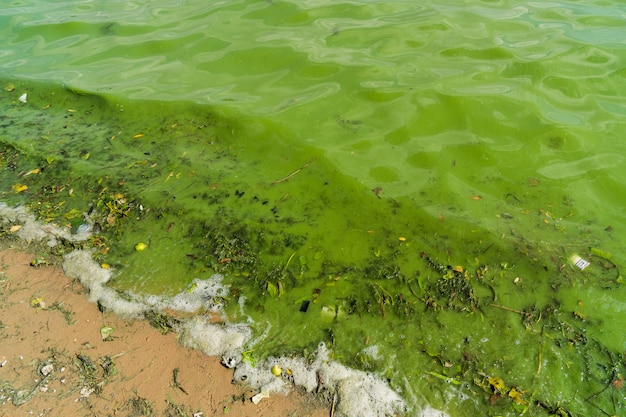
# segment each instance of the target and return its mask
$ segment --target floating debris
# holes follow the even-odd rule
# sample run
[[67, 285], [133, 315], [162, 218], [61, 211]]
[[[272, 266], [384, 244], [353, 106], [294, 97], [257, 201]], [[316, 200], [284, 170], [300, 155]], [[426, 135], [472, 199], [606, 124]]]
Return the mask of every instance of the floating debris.
[[570, 259], [573, 264], [581, 270], [583, 270], [587, 268], [590, 264], [590, 262], [584, 259], [577, 255], [572, 255]]

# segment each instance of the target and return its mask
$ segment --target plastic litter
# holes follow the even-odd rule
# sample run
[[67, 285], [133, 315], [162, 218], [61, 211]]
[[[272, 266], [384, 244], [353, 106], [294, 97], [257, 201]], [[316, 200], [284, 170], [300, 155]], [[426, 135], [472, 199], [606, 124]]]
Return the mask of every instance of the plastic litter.
[[590, 262], [584, 259], [577, 255], [573, 255], [570, 257], [570, 261], [577, 267], [582, 271], [583, 270], [587, 268], [590, 264]]

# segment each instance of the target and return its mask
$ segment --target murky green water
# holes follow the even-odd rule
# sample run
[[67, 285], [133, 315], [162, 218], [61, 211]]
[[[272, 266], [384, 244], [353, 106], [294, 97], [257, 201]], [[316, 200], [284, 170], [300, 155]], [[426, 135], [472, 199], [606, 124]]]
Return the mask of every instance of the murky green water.
[[[456, 415], [619, 415], [624, 412], [624, 291], [620, 272], [625, 250], [626, 146], [622, 138], [626, 119], [623, 27], [626, 10], [619, 2], [515, 2], [511, 1], [421, 2], [230, 1], [72, 2], [16, 1], [0, 10], [1, 129], [3, 201], [30, 204], [45, 220], [76, 229], [89, 211], [104, 233], [92, 242], [98, 260], [114, 266], [116, 289], [175, 295], [195, 279], [223, 272], [232, 290], [228, 310], [233, 320], [244, 320], [236, 298], [245, 296], [245, 312], [267, 336], [254, 347], [254, 355], [311, 351], [321, 340], [331, 347], [335, 358], [351, 366], [377, 372], [417, 410], [427, 403]], [[573, 254], [592, 262], [583, 272], [571, 264]], [[134, 250], [141, 241], [148, 249]]]

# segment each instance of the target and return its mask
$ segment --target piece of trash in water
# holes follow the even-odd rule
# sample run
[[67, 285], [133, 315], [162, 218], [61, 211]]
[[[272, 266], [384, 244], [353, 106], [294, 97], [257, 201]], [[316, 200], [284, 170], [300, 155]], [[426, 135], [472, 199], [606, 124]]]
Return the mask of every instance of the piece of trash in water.
[[587, 268], [590, 264], [590, 262], [584, 259], [577, 255], [573, 255], [570, 257], [570, 261], [577, 267], [581, 270], [583, 270]]
[[27, 102], [27, 93], [25, 93], [21, 95], [18, 99], [20, 102], [25, 103]]
[[252, 397], [251, 401], [255, 404], [258, 404], [262, 399], [270, 397], [269, 392], [265, 391], [263, 391], [259, 393]]
[[24, 191], [28, 190], [28, 187], [29, 186], [17, 183], [11, 186], [12, 189], [16, 194]]

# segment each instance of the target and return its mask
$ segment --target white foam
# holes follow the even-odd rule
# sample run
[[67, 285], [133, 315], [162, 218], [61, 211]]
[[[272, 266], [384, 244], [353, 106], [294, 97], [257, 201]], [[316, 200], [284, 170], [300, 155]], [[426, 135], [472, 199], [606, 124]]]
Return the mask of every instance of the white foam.
[[104, 307], [122, 317], [129, 318], [143, 318], [143, 314], [148, 310], [148, 306], [139, 299], [130, 294], [123, 297], [113, 289], [105, 286], [112, 276], [112, 271], [109, 269], [104, 269], [96, 262], [92, 258], [92, 252], [85, 250], [76, 250], [64, 256], [63, 268], [66, 275], [71, 278], [78, 279], [81, 283], [88, 291], [88, 299], [93, 302], [98, 302]]
[[444, 412], [430, 407], [426, 407], [426, 408], [420, 411], [419, 417], [450, 417]]
[[[285, 380], [292, 381], [294, 385], [301, 386], [309, 392], [323, 390], [329, 390], [337, 395], [336, 415], [346, 417], [382, 417], [407, 412], [407, 407], [403, 399], [375, 374], [351, 369], [329, 358], [329, 352], [324, 344], [320, 343], [316, 354], [313, 360], [309, 362], [300, 357], [288, 357], [270, 358], [254, 367], [247, 363], [240, 364], [235, 371], [235, 379], [240, 382], [244, 382], [264, 393], [275, 393], [284, 392], [290, 385], [285, 383]], [[283, 378], [276, 378], [270, 370], [275, 364], [283, 369]]]
[[221, 324], [211, 323], [209, 317], [201, 316], [187, 320], [181, 324], [179, 339], [184, 346], [199, 350], [208, 355], [213, 356], [230, 356], [235, 355], [240, 357], [246, 344], [250, 340], [251, 330], [248, 325], [236, 324]]
[[4, 203], [0, 203], [0, 220], [5, 223], [17, 223], [21, 224], [21, 228], [15, 233], [19, 238], [27, 242], [38, 242], [45, 241], [51, 248], [57, 244], [59, 239], [63, 239], [67, 241], [74, 242], [84, 241], [90, 237], [92, 233], [92, 225], [86, 216], [86, 222], [78, 228], [77, 233], [72, 233], [70, 229], [66, 228], [62, 228], [53, 224], [43, 224], [36, 221], [35, 216], [23, 207], [9, 207]]
[[145, 302], [153, 307], [161, 309], [168, 308], [177, 311], [188, 313], [203, 313], [207, 311], [218, 312], [222, 310], [223, 306], [223, 298], [228, 296], [229, 292], [228, 288], [222, 284], [223, 276], [220, 274], [215, 274], [207, 279], [195, 279], [186, 289], [172, 297], [166, 298], [158, 296], [149, 296], [145, 297]]
[[379, 346], [375, 345], [371, 345], [363, 349], [362, 352], [365, 356], [366, 355], [375, 360], [381, 360], [382, 358], [380, 351]]
[[337, 412], [346, 416], [379, 417], [393, 415], [397, 412], [406, 412], [406, 407], [404, 402], [396, 392], [392, 390], [384, 381], [374, 375], [360, 371], [352, 371], [348, 377], [341, 379], [336, 382], [339, 399]]

